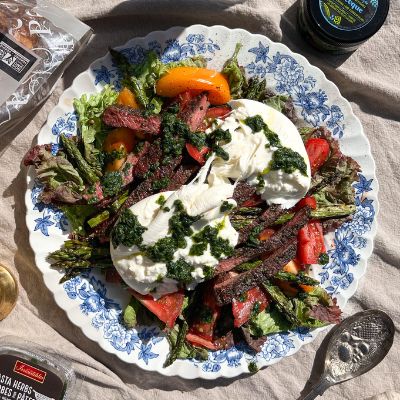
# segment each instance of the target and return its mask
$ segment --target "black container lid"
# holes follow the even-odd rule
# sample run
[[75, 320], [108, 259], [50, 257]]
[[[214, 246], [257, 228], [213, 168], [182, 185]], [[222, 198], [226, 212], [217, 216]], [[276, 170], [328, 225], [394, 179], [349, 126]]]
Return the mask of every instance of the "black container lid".
[[389, 10], [390, 0], [306, 0], [306, 4], [311, 21], [309, 21], [313, 26], [314, 30], [331, 42], [339, 42], [345, 45], [351, 45], [364, 42], [376, 33], [381, 27], [385, 21]]

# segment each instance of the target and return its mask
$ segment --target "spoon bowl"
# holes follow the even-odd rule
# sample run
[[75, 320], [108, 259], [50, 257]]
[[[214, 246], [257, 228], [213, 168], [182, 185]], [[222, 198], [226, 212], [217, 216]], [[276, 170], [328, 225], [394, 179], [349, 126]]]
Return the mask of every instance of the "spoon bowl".
[[318, 383], [313, 386], [309, 394], [302, 399], [304, 400], [311, 400], [322, 394], [329, 387], [359, 376], [369, 371], [382, 361], [390, 349], [393, 343], [395, 328], [392, 320], [385, 312], [378, 310], [369, 310], [357, 313], [346, 319], [335, 328], [328, 343], [326, 352], [324, 370]]

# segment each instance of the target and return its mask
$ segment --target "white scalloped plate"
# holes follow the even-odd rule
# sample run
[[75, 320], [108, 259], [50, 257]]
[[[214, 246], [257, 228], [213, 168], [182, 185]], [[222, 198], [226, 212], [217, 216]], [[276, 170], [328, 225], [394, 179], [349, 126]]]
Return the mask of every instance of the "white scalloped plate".
[[[120, 48], [132, 62], [140, 61], [147, 49], [155, 50], [161, 55], [164, 62], [201, 54], [209, 59], [209, 67], [219, 70], [226, 59], [230, 57], [237, 42], [244, 44], [238, 58], [249, 76], [256, 75], [267, 79], [268, 86], [280, 93], [292, 95], [299, 115], [310, 125], [327, 125], [339, 139], [343, 152], [358, 161], [362, 168], [361, 181], [356, 185], [357, 201], [357, 211], [352, 222], [344, 225], [333, 234], [326, 237], [331, 262], [326, 267], [314, 266], [312, 273], [337, 298], [339, 306], [344, 307], [347, 301], [356, 291], [358, 282], [365, 272], [368, 258], [372, 253], [376, 224], [378, 184], [375, 175], [375, 166], [370, 151], [370, 146], [359, 121], [353, 113], [350, 105], [341, 95], [337, 87], [327, 79], [321, 70], [310, 65], [304, 57], [291, 51], [282, 44], [273, 42], [266, 37], [238, 29], [231, 30], [222, 26], [205, 27], [199, 24], [187, 28], [175, 27], [165, 31], [155, 31], [143, 38], [134, 38]], [[270, 365], [298, 351], [303, 344], [311, 342], [322, 329], [312, 331], [302, 330], [269, 336], [260, 354], [251, 353], [243, 344], [225, 351], [210, 352], [208, 361], [179, 360], [166, 369], [162, 367], [168, 351], [168, 344], [163, 334], [151, 327], [127, 330], [119, 322], [121, 310], [126, 305], [129, 296], [117, 285], [106, 283], [102, 274], [92, 273], [73, 279], [63, 285], [58, 284], [61, 273], [52, 269], [46, 259], [48, 253], [59, 248], [67, 236], [68, 224], [61, 212], [37, 202], [37, 197], [41, 187], [35, 184], [34, 172], [29, 170], [26, 197], [27, 214], [26, 219], [30, 235], [30, 243], [35, 254], [36, 264], [43, 274], [45, 284], [54, 295], [55, 301], [66, 313], [71, 322], [82, 329], [83, 333], [106, 351], [116, 355], [125, 362], [135, 364], [146, 370], [157, 371], [165, 376], [178, 375], [186, 379], [201, 378], [235, 377], [248, 371], [248, 362], [255, 362], [259, 368]], [[118, 87], [118, 72], [111, 62], [110, 56], [106, 55], [93, 63], [88, 70], [76, 77], [71, 87], [64, 91], [57, 106], [50, 113], [46, 124], [38, 135], [38, 144], [56, 143], [60, 132], [75, 134], [76, 130], [76, 117], [73, 112], [72, 101], [84, 93], [98, 92], [107, 83], [115, 83]]]

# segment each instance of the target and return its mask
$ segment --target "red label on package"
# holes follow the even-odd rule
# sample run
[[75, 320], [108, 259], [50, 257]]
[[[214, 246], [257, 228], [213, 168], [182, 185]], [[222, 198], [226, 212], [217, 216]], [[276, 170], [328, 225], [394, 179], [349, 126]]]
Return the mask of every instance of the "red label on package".
[[14, 372], [18, 373], [24, 376], [36, 381], [40, 383], [43, 383], [45, 379], [47, 373], [43, 371], [32, 366], [22, 362], [23, 361], [17, 360], [14, 367]]
[[8, 354], [1, 354], [0, 350], [0, 400], [60, 400], [64, 399], [64, 395], [66, 388], [64, 379], [55, 372], [55, 370], [48, 369], [46, 363], [34, 359], [22, 357], [18, 355]]

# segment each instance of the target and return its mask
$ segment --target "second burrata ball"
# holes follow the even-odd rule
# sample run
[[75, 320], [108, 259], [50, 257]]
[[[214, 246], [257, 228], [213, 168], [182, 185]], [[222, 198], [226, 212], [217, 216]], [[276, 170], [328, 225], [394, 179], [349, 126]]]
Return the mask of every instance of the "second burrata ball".
[[[290, 208], [306, 195], [310, 187], [311, 181], [311, 174], [309, 161], [305, 147], [297, 128], [284, 114], [269, 106], [253, 100], [241, 99], [229, 102], [232, 109], [231, 114], [223, 120], [217, 120], [207, 133], [217, 128], [228, 130], [231, 134], [232, 140], [221, 147], [229, 154], [229, 160], [225, 161], [217, 157], [213, 162], [209, 177], [209, 182], [226, 182], [230, 179], [237, 181], [246, 181], [250, 184], [256, 186], [261, 197], [269, 204], [281, 204], [283, 208]], [[289, 174], [282, 169], [270, 169], [275, 153], [279, 150], [278, 154], [282, 152], [283, 147], [289, 157], [293, 157], [302, 162], [304, 166], [303, 171], [296, 169]], [[257, 116], [261, 117], [268, 131], [276, 134], [280, 142], [279, 146], [269, 140], [265, 130], [254, 130], [246, 123], [246, 119]]]

